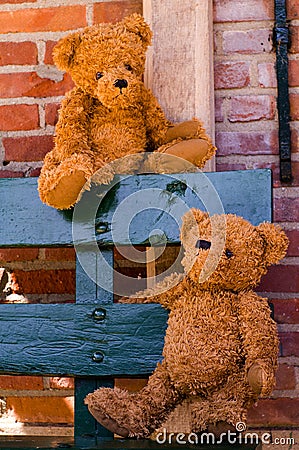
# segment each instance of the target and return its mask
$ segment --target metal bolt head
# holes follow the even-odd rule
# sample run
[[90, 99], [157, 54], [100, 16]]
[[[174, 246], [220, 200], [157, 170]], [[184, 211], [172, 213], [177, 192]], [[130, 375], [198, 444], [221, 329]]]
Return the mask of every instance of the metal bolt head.
[[103, 361], [104, 359], [104, 353], [101, 351], [95, 351], [92, 356], [92, 360], [97, 363], [99, 363]]
[[102, 308], [97, 308], [93, 311], [92, 316], [92, 318], [97, 322], [101, 322], [105, 320], [106, 316], [106, 310]]

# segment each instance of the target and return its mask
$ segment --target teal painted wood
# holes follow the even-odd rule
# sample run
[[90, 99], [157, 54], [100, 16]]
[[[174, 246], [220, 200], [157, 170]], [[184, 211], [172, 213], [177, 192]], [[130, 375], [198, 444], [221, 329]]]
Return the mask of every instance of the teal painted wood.
[[103, 376], [149, 374], [154, 368], [161, 356], [166, 325], [167, 312], [158, 305], [151, 304], [143, 305], [108, 304], [104, 306], [106, 316], [104, 320], [96, 322], [93, 318], [94, 304], [89, 305], [83, 304], [15, 304], [0, 306], [0, 373], [10, 373], [88, 376]]
[[[74, 433], [76, 446], [93, 447], [97, 442], [98, 438], [108, 440], [113, 438], [113, 434], [99, 424], [88, 411], [84, 401], [85, 396], [89, 393], [100, 387], [114, 387], [114, 381], [111, 377], [103, 379], [103, 378], [88, 377], [80, 378], [75, 378], [75, 404], [74, 427]], [[94, 282], [90, 277], [83, 269], [77, 258], [76, 267], [76, 304], [89, 304], [92, 297], [96, 306], [94, 307], [108, 303], [113, 304], [113, 298], [112, 290], [113, 284], [113, 278], [111, 272], [105, 274], [105, 272], [98, 263], [98, 254], [88, 252], [79, 256], [85, 261], [88, 261], [90, 270], [93, 272]], [[103, 250], [105, 261], [113, 268], [113, 250]], [[111, 287], [110, 292], [104, 292], [98, 285], [99, 280], [102, 276], [106, 276], [106, 285]]]
[[[94, 221], [98, 228], [97, 239], [103, 245], [111, 245], [115, 242], [128, 243], [130, 237], [133, 244], [147, 242], [150, 234], [154, 228], [161, 228], [165, 233], [169, 243], [178, 242], [180, 223], [175, 223], [174, 218], [179, 218], [189, 207], [202, 207], [201, 199], [208, 204], [208, 210], [212, 213], [219, 212], [219, 204], [217, 193], [225, 211], [239, 214], [256, 224], [263, 220], [271, 220], [271, 171], [267, 169], [249, 171], [236, 171], [232, 172], [183, 174], [171, 176], [165, 175], [143, 175], [122, 177], [120, 183], [106, 187], [94, 187], [91, 191], [84, 194], [75, 211], [78, 243], [90, 237], [94, 238]], [[26, 246], [73, 245], [72, 228], [72, 211], [58, 211], [43, 204], [38, 197], [37, 186], [37, 179], [32, 178], [18, 179], [0, 179], [0, 195], [2, 200], [0, 208], [0, 227], [1, 233], [0, 246]], [[94, 219], [94, 213], [90, 204], [100, 204], [98, 218]], [[129, 232], [129, 239], [126, 235], [127, 227], [125, 221], [133, 219]], [[136, 200], [142, 211], [136, 215]], [[111, 234], [111, 227], [115, 228], [113, 241]], [[165, 211], [153, 210], [162, 206]], [[108, 195], [103, 195], [108, 188]], [[212, 184], [209, 188], [209, 179]], [[189, 186], [186, 190], [185, 185]]]

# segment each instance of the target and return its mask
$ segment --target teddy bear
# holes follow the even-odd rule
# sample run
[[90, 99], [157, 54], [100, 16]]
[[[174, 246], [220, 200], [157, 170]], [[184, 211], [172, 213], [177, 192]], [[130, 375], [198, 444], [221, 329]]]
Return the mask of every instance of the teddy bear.
[[288, 240], [284, 232], [277, 226], [267, 222], [254, 226], [244, 218], [231, 214], [217, 214], [210, 217], [208, 213], [192, 208], [184, 215], [181, 230], [181, 241], [184, 248], [184, 256], [182, 260], [184, 274], [171, 274], [155, 287], [138, 293], [134, 296], [122, 299], [121, 303], [159, 303], [170, 311], [164, 345], [162, 362], [158, 363], [146, 386], [140, 392], [132, 393], [119, 389], [101, 388], [87, 395], [85, 401], [91, 414], [105, 427], [123, 437], [149, 437], [167, 418], [177, 405], [186, 400], [190, 401], [192, 433], [230, 430], [241, 422], [246, 423], [246, 411], [260, 397], [268, 396], [274, 386], [278, 355], [278, 340], [276, 324], [272, 318], [267, 299], [258, 296], [253, 290], [270, 265], [278, 263], [287, 251]]
[[[185, 171], [185, 166], [179, 162], [186, 161], [192, 166], [202, 168], [207, 160], [213, 156], [215, 149], [200, 122], [195, 119], [174, 125], [168, 120], [151, 91], [145, 87], [142, 78], [144, 72], [146, 51], [151, 42], [152, 31], [141, 15], [134, 13], [115, 24], [105, 23], [87, 27], [82, 31], [74, 32], [61, 39], [55, 47], [53, 53], [54, 62], [59, 69], [68, 72], [71, 76], [75, 86], [64, 98], [55, 131], [55, 146], [45, 157], [38, 183], [39, 196], [43, 202], [58, 209], [68, 209], [78, 201], [83, 185], [88, 190], [91, 177], [97, 184], [109, 184], [116, 171], [132, 174], [136, 171], [152, 172]], [[145, 154], [153, 151], [173, 156], [173, 158], [146, 158]], [[114, 167], [112, 162], [126, 156], [139, 154], [140, 157], [126, 158], [123, 164]]]

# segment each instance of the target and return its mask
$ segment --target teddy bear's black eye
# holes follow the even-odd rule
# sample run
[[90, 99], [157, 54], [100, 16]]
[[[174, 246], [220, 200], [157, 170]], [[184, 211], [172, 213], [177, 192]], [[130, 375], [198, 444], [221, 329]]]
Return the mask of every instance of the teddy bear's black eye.
[[133, 69], [131, 65], [127, 64], [125, 64], [125, 69], [129, 71], [133, 71]]
[[228, 259], [234, 256], [232, 251], [231, 251], [227, 249], [225, 251], [226, 256]]
[[101, 72], [97, 72], [96, 75], [96, 80], [98, 80], [103, 77], [103, 73]]

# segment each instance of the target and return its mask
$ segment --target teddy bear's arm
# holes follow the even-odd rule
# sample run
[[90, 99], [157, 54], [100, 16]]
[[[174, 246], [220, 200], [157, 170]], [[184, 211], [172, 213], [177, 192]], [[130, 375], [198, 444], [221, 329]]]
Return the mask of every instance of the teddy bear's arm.
[[55, 131], [55, 156], [62, 160], [70, 156], [74, 153], [86, 153], [90, 152], [89, 137], [89, 118], [91, 114], [91, 99], [78, 88], [75, 88], [67, 94], [62, 103], [59, 115], [59, 119]]
[[240, 330], [241, 338], [246, 359], [245, 366], [249, 383], [254, 392], [263, 396], [268, 396], [274, 385], [275, 380], [274, 377], [277, 366], [278, 350], [278, 339], [276, 323], [270, 316], [271, 311], [266, 299], [260, 297], [253, 292], [246, 292], [239, 294], [238, 303]]
[[145, 289], [144, 291], [137, 292], [134, 296], [128, 297], [123, 297], [118, 301], [121, 303], [160, 303], [164, 308], [169, 309], [173, 309], [176, 299], [180, 298], [180, 293], [182, 290], [182, 284], [181, 282], [184, 278], [183, 274], [174, 273], [166, 277], [159, 283], [158, 283], [152, 288]]

